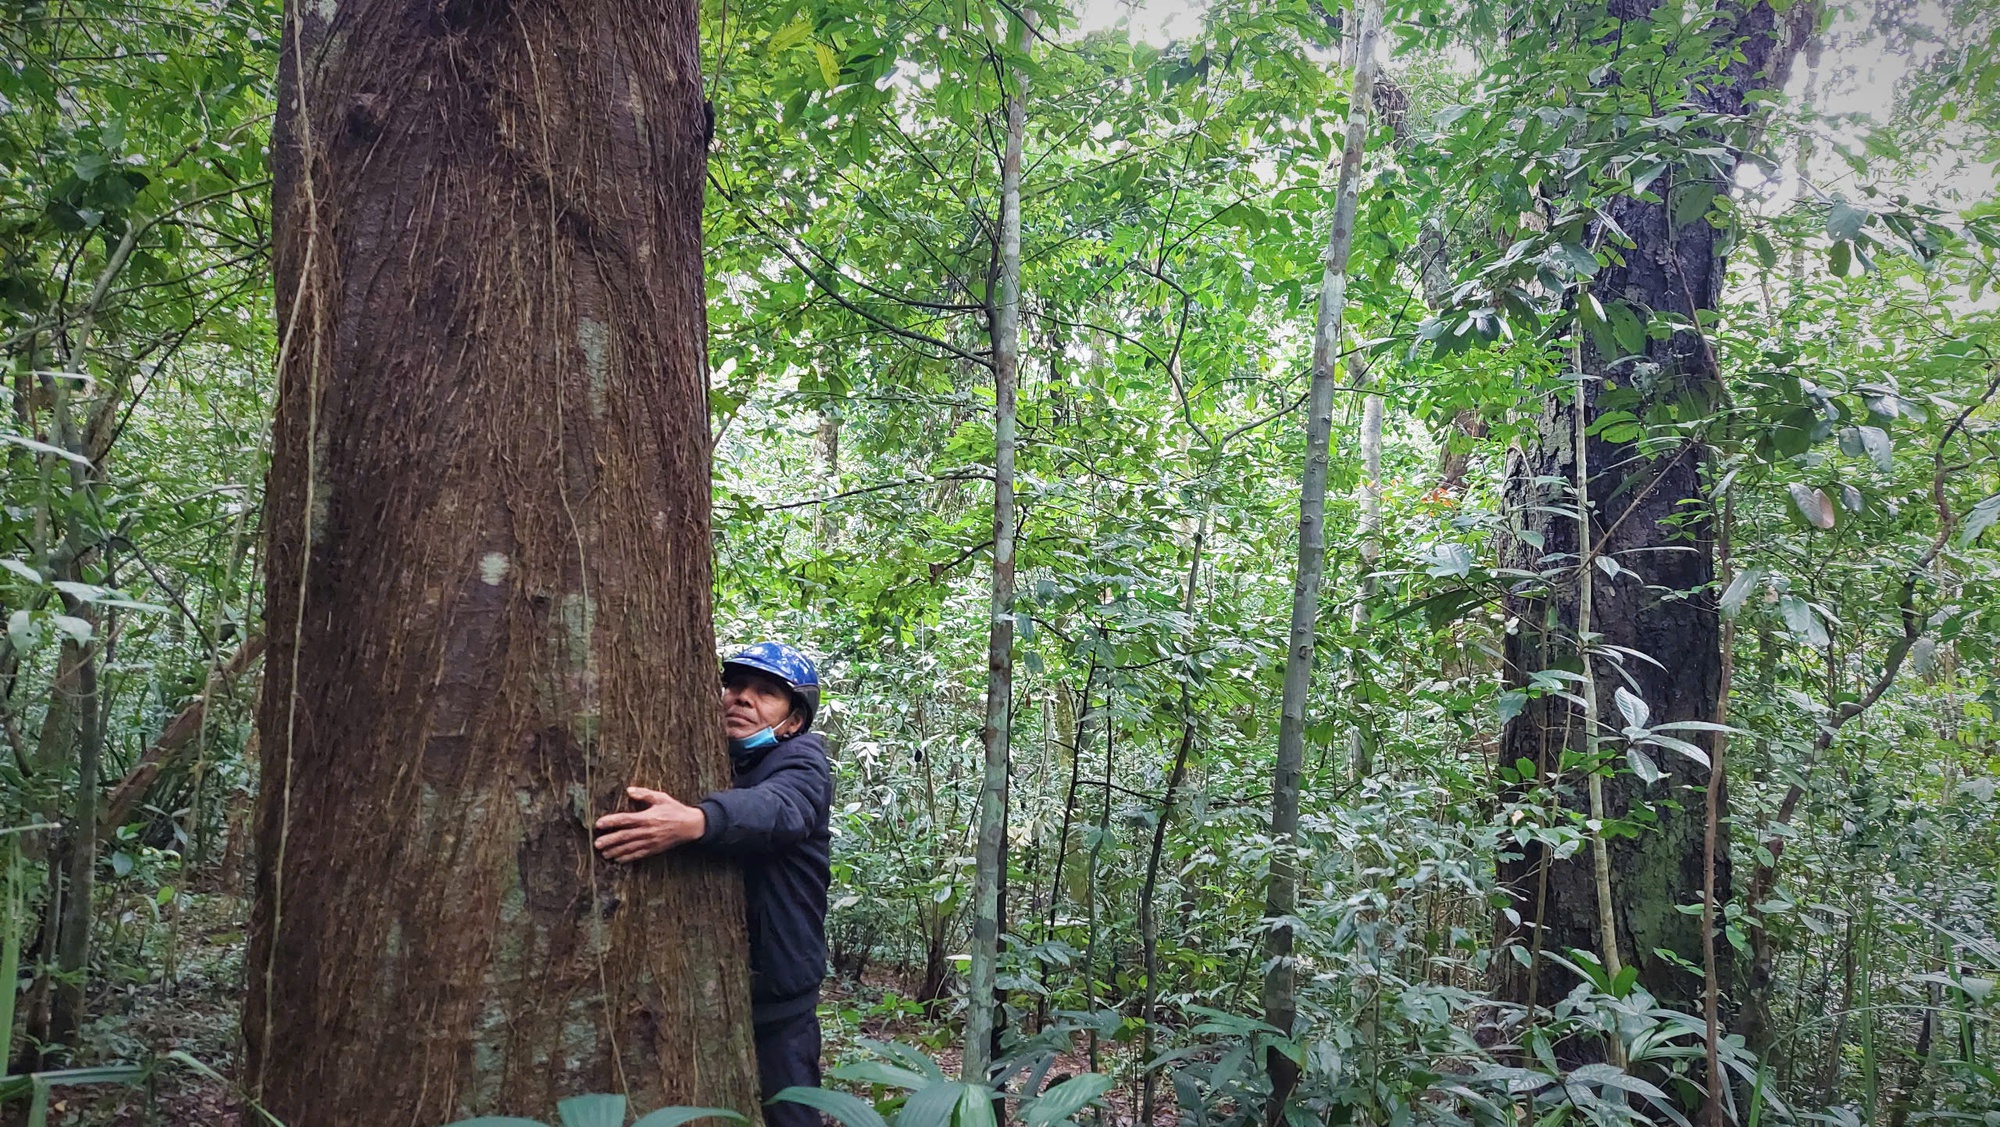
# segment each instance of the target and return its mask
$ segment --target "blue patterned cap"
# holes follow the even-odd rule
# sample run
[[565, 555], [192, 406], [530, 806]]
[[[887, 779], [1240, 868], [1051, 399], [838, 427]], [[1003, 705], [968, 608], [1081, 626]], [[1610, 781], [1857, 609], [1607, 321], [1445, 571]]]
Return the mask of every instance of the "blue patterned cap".
[[820, 703], [820, 689], [816, 669], [812, 661], [796, 648], [781, 642], [768, 641], [754, 644], [723, 661], [724, 670], [736, 666], [755, 670], [777, 678], [793, 691], [804, 720], [800, 733], [810, 728]]

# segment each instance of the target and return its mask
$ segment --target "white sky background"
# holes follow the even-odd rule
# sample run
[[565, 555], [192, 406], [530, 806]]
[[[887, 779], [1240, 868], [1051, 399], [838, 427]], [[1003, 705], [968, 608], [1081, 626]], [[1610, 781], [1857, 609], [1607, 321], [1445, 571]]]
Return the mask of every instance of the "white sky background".
[[1157, 47], [1199, 31], [1201, 15], [1209, 6], [1204, 0], [1074, 0], [1072, 11], [1077, 21], [1077, 30], [1083, 34], [1106, 29], [1125, 19], [1132, 39]]
[[[1896, 88], [1913, 68], [1947, 46], [1942, 42], [1947, 22], [1940, 0], [1923, 0], [1904, 18], [1933, 29], [1928, 41], [1919, 36], [1908, 54], [1890, 54], [1879, 40], [1856, 42], [1875, 9], [1867, 1], [1839, 9], [1827, 36], [1830, 44], [1821, 61], [1814, 101], [1819, 113], [1852, 119], [1822, 123], [1821, 135], [1859, 150], [1863, 133], [1872, 125], [1885, 125]], [[1133, 40], [1157, 46], [1197, 33], [1210, 0], [1073, 0], [1076, 33], [1087, 34], [1123, 24]], [[1955, 167], [1935, 169], [1917, 183], [1877, 183], [1878, 187], [1906, 191], [1923, 202], [1954, 210], [1993, 196], [2000, 187], [1994, 166], [1968, 152]], [[1822, 148], [1813, 163], [1813, 179], [1821, 190], [1858, 196], [1860, 186], [1842, 161]], [[1799, 192], [1789, 153], [1780, 155], [1785, 172], [1777, 184], [1745, 185], [1765, 197], [1766, 206], [1784, 206]], [[1803, 94], [1809, 76], [1803, 58], [1799, 59], [1786, 92], [1795, 99]]]

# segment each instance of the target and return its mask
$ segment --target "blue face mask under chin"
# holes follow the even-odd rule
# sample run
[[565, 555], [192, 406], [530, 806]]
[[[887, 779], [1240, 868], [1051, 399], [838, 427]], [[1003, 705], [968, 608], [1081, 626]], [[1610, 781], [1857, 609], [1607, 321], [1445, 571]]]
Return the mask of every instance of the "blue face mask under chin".
[[729, 740], [729, 749], [732, 754], [742, 754], [776, 745], [779, 741], [772, 727], [767, 726], [749, 736], [738, 738], [732, 736]]

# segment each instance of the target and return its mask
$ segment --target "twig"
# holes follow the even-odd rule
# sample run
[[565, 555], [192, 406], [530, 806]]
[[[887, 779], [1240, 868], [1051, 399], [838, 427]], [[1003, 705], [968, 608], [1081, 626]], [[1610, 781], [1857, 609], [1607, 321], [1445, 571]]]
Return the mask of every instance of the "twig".
[[989, 473], [970, 472], [908, 479], [901, 481], [876, 484], [808, 500], [769, 505], [755, 506], [768, 511], [790, 510], [823, 504], [852, 497], [906, 487], [957, 481], [992, 480], [993, 475]]

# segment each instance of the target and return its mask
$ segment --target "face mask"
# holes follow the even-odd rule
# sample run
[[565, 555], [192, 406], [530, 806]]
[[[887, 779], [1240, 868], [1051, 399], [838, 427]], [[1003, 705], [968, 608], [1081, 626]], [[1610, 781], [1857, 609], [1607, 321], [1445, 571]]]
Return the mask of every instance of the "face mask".
[[773, 746], [779, 742], [773, 728], [767, 726], [747, 737], [737, 738], [732, 737], [729, 741], [729, 750], [735, 754], [740, 754]]

